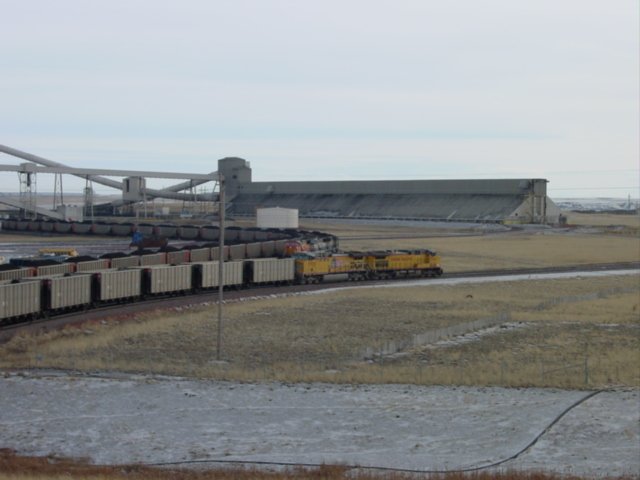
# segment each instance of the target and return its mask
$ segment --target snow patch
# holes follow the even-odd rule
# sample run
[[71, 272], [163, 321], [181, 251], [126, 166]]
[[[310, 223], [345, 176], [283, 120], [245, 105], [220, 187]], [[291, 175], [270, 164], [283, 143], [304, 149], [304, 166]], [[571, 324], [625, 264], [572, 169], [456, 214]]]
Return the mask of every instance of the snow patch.
[[[454, 388], [403, 385], [243, 384], [164, 377], [127, 376], [94, 378], [60, 374], [45, 377], [33, 372], [27, 375], [10, 375], [0, 379], [3, 403], [0, 413], [0, 436], [4, 447], [16, 449], [20, 454], [86, 457], [99, 464], [146, 463], [204, 460], [330, 463], [422, 470], [468, 468], [502, 460], [522, 449], [568, 407], [588, 393], [550, 389]], [[640, 436], [639, 390], [602, 392], [570, 412], [530, 449], [502, 468], [540, 469], [579, 475], [603, 476], [640, 473], [640, 457], [636, 454]]]

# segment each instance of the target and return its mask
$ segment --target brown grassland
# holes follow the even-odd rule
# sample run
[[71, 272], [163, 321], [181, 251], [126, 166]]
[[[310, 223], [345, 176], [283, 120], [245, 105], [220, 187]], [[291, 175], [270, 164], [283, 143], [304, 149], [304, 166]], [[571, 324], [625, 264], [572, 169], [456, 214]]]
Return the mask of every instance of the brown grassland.
[[[215, 308], [210, 305], [183, 310], [150, 312], [132, 319], [119, 319], [37, 335], [21, 335], [0, 346], [0, 367], [7, 368], [37, 367], [88, 370], [117, 370], [248, 381], [273, 380], [291, 382], [414, 383], [432, 385], [485, 385], [587, 388], [615, 385], [640, 386], [640, 327], [638, 320], [640, 289], [636, 275], [614, 277], [468, 284], [454, 286], [434, 285], [394, 288], [345, 289], [318, 295], [302, 295], [227, 304], [223, 341], [223, 362], [214, 362], [216, 341]], [[425, 344], [411, 342], [419, 335], [443, 331], [467, 322], [491, 318], [504, 327], [475, 341], [444, 344]]]
[[[225, 305], [222, 362], [215, 361], [216, 331], [216, 305], [196, 305], [180, 310], [152, 311], [131, 317], [113, 316], [110, 320], [44, 333], [19, 335], [0, 346], [0, 368], [49, 368], [141, 372], [242, 381], [389, 383], [523, 387], [530, 386], [587, 389], [615, 386], [640, 387], [640, 278], [636, 275], [620, 276], [383, 288], [342, 289], [320, 294], [259, 298]], [[303, 226], [340, 235], [342, 249], [430, 248], [440, 253], [445, 271], [457, 271], [636, 261], [640, 260], [638, 218], [569, 215], [575, 225], [594, 225], [567, 231], [542, 230], [484, 234], [478, 230], [449, 232], [425, 228], [313, 224]], [[5, 450], [0, 457], [0, 479], [135, 478], [380, 479], [408, 478], [399, 474], [356, 472], [339, 467], [278, 472], [226, 469], [206, 471], [149, 470], [141, 467], [102, 468], [62, 459], [20, 458]], [[523, 472], [430, 476], [445, 479], [550, 479], [562, 477]]]
[[340, 246], [347, 250], [383, 250], [400, 244], [404, 248], [429, 248], [441, 255], [444, 269], [449, 272], [454, 272], [474, 270], [543, 267], [611, 262], [637, 261], [640, 257], [640, 242], [637, 235], [627, 234], [556, 233], [540, 231], [535, 233], [525, 232], [516, 232], [504, 234], [489, 234], [471, 237], [463, 236], [424, 238], [403, 238], [394, 239], [392, 244], [386, 239], [357, 239], [341, 238]]
[[[92, 465], [81, 461], [51, 457], [19, 457], [9, 450], [0, 448], [0, 480], [60, 480], [79, 479], [102, 480], [120, 479], [139, 480], [314, 480], [413, 480], [417, 478], [433, 480], [576, 480], [580, 477], [575, 476], [533, 472], [488, 472], [417, 475], [389, 472], [370, 472], [360, 471], [338, 465], [315, 468], [291, 468], [281, 471], [267, 471], [260, 469], [233, 467], [202, 471], [198, 470], [167, 468], [162, 469], [133, 465], [129, 466], [125, 465], [113, 467]], [[617, 480], [624, 480], [631, 477], [617, 477]]]

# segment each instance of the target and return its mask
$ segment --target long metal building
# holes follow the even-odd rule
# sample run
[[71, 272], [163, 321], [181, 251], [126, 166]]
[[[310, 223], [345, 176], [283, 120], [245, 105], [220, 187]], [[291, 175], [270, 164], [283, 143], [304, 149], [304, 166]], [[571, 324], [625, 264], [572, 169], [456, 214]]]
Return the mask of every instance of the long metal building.
[[516, 223], [554, 223], [558, 221], [560, 210], [547, 195], [547, 179], [433, 180], [268, 182], [252, 182], [250, 163], [243, 159], [232, 157], [219, 160], [218, 170], [226, 179], [227, 199], [230, 214], [237, 216], [254, 216], [257, 208], [268, 207], [298, 208], [301, 217], [393, 219], [408, 219], [467, 222]]

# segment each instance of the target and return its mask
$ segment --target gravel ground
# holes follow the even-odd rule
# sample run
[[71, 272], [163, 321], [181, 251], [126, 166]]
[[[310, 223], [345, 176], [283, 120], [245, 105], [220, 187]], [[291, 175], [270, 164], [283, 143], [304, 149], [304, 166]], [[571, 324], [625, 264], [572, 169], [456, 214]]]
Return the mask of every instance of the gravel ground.
[[[87, 377], [51, 372], [6, 374], [0, 381], [3, 408], [0, 412], [0, 446], [13, 448], [22, 454], [85, 457], [98, 464], [153, 463], [207, 460], [310, 463], [340, 463], [365, 466], [425, 470], [448, 470], [482, 466], [506, 459], [525, 447], [563, 411], [590, 392], [543, 389], [459, 388], [388, 385], [363, 386], [314, 384], [305, 385], [245, 384], [138, 376]], [[640, 473], [640, 393], [636, 390], [601, 392], [569, 412], [532, 447], [502, 468], [546, 469], [558, 472], [598, 476]]]

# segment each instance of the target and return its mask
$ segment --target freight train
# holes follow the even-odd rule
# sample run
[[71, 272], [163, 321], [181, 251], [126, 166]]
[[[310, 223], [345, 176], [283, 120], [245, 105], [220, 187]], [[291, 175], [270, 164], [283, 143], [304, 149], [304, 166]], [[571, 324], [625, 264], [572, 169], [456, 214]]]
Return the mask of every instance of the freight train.
[[[86, 309], [105, 304], [134, 301], [155, 296], [187, 294], [219, 288], [219, 276], [218, 261], [211, 260], [211, 255], [206, 261], [198, 260], [177, 264], [160, 264], [114, 265], [112, 261], [98, 264], [94, 261], [59, 264], [60, 270], [44, 271], [26, 267], [0, 272], [0, 324], [14, 323], [72, 310]], [[286, 258], [257, 258], [225, 261], [223, 287], [233, 288], [300, 283], [317, 283], [330, 276], [340, 275], [349, 280], [360, 280], [420, 276], [439, 276], [443, 273], [438, 255], [428, 250], [406, 251], [329, 253], [313, 255], [305, 251]], [[65, 265], [74, 265], [74, 271], [67, 271]]]

